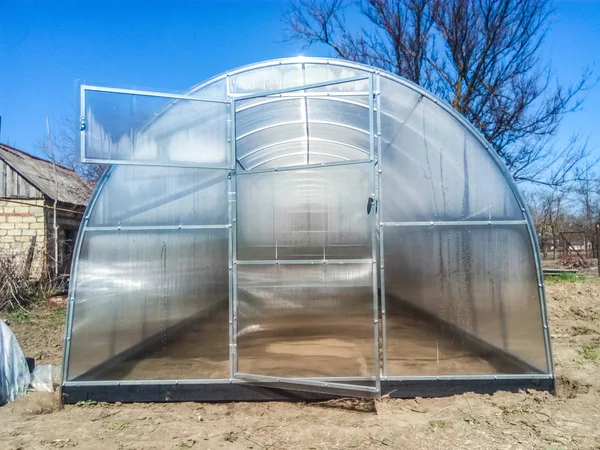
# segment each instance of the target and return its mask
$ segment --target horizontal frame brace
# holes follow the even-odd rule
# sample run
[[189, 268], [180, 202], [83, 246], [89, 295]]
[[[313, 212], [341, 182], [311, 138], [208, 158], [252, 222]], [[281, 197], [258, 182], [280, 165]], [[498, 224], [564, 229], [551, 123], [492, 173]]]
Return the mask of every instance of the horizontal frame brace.
[[137, 95], [151, 97], [196, 101], [229, 105], [232, 103], [227, 100], [206, 99], [189, 95], [175, 94], [151, 91], [105, 87], [90, 85], [81, 85], [81, 89], [84, 91], [92, 91], [110, 93], [122, 94]]
[[369, 91], [341, 91], [339, 92], [314, 92], [286, 93], [275, 95], [268, 96], [271, 98], [273, 97], [294, 98], [312, 98], [335, 97], [369, 97]]
[[234, 166], [230, 165], [214, 165], [199, 163], [187, 163], [176, 161], [150, 161], [126, 159], [122, 160], [82, 157], [80, 162], [109, 165], [130, 165], [147, 166], [170, 167], [192, 168], [201, 169], [213, 169], [230, 171], [234, 169]]
[[330, 260], [323, 259], [321, 260], [239, 260], [234, 262], [234, 264], [241, 265], [299, 265], [303, 264], [308, 265], [320, 265], [327, 264], [332, 265], [355, 264], [369, 264], [373, 263], [373, 259], [328, 259]]
[[362, 160], [353, 160], [336, 162], [301, 165], [289, 166], [266, 169], [255, 169], [243, 171], [237, 171], [235, 175], [248, 175], [260, 173], [267, 173], [300, 170], [321, 168], [339, 166], [359, 164], [367, 164], [373, 161], [370, 159], [366, 159]]
[[311, 89], [342, 84], [360, 81], [368, 80], [369, 76], [359, 76], [336, 80], [323, 82], [309, 84], [293, 87], [264, 92], [244, 95], [245, 94], [229, 94], [236, 101], [248, 100], [250, 99], [268, 97], [276, 95], [301, 91], [307, 89]]
[[382, 376], [380, 380], [385, 381], [445, 381], [477, 380], [509, 380], [532, 379], [552, 379], [555, 377], [551, 374], [499, 374], [497, 375], [451, 375], [429, 376]]
[[[74, 387], [83, 386], [128, 386], [151, 385], [174, 385], [215, 384], [230, 384], [235, 383], [244, 384], [245, 380], [233, 378], [233, 379], [226, 378], [224, 379], [193, 379], [175, 380], [171, 379], [163, 380], [109, 380], [87, 381], [64, 381], [61, 385]], [[479, 380], [520, 380], [537, 379], [546, 380], [555, 378], [550, 374], [500, 374], [496, 375], [452, 375], [430, 376], [381, 376], [381, 381], [444, 381]], [[325, 378], [319, 377], [293, 378], [287, 378], [281, 377], [282, 380], [304, 382], [309, 381], [334, 383], [337, 385], [349, 382], [374, 381], [374, 377], [353, 377]], [[356, 385], [348, 385], [354, 389]], [[240, 377], [244, 374], [236, 374]]]
[[161, 225], [139, 226], [129, 226], [125, 225], [121, 226], [91, 226], [85, 227], [85, 231], [153, 231], [176, 230], [191, 230], [214, 229], [230, 229], [230, 224], [219, 224], [217, 225]]
[[441, 221], [419, 222], [381, 222], [380, 227], [443, 227], [466, 226], [504, 226], [527, 225], [527, 220], [489, 220], [487, 221]]

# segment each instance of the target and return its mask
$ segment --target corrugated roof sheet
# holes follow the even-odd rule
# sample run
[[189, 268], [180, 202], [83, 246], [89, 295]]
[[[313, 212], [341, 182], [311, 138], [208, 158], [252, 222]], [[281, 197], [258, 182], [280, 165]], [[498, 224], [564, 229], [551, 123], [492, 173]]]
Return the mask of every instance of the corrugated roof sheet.
[[[51, 162], [28, 154], [18, 150], [5, 144], [0, 143], [0, 157], [24, 178], [48, 197], [52, 199], [56, 199], [56, 189], [54, 177], [53, 166]], [[56, 173], [58, 181], [58, 201], [64, 202], [76, 205], [86, 205], [87, 203], [89, 189], [84, 181], [72, 170], [56, 164]]]

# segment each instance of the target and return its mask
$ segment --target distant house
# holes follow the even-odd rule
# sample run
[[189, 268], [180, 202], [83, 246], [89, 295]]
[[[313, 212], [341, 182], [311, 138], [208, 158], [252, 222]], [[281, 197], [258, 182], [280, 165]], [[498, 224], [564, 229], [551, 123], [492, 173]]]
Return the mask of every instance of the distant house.
[[58, 265], [59, 275], [70, 272], [71, 258], [75, 241], [87, 200], [89, 190], [84, 182], [73, 170], [57, 165], [55, 173], [52, 163], [0, 143], [0, 257], [11, 258], [22, 267], [26, 275], [35, 279], [54, 273], [54, 204], [57, 199], [56, 222], [58, 226]]

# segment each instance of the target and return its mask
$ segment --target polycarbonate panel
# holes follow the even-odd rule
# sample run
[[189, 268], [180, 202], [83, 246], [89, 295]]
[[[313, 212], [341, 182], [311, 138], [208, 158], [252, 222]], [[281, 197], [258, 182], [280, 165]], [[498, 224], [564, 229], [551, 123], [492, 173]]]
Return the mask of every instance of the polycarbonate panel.
[[477, 138], [467, 128], [440, 106], [428, 99], [393, 81], [381, 77], [382, 161], [382, 221], [402, 222], [414, 221], [523, 219], [523, 213], [505, 177], [495, 162]]
[[[355, 67], [339, 66], [327, 64], [323, 64], [305, 63], [304, 69], [305, 84], [311, 84], [360, 77], [368, 77], [369, 73], [362, 69]], [[369, 92], [369, 81], [366, 79], [350, 83], [337, 84], [319, 88], [314, 88], [311, 92], [319, 91], [336, 92]]]
[[[362, 130], [368, 133], [370, 129], [369, 122], [369, 109], [368, 104], [364, 105], [360, 105], [355, 102], [353, 98], [308, 98], [308, 115], [309, 121], [338, 123], [350, 127]], [[344, 129], [339, 129], [339, 140], [344, 140]]]
[[241, 260], [282, 259], [332, 259], [371, 258], [371, 221], [367, 213], [367, 204], [371, 189], [371, 163], [342, 166], [251, 174], [237, 177], [237, 258]]
[[228, 333], [228, 229], [206, 229], [202, 230], [85, 232], [76, 272], [75, 297], [69, 363], [68, 380], [79, 379], [87, 380], [224, 378], [229, 376]]
[[245, 101], [241, 100], [236, 102], [236, 136], [241, 137], [251, 132], [262, 129], [266, 126], [297, 121], [304, 121], [305, 116], [304, 109], [304, 103], [302, 99], [294, 98], [285, 99], [263, 99], [259, 102], [247, 100]]
[[379, 369], [375, 352], [372, 277], [373, 263], [364, 264], [288, 265], [237, 265], [237, 309], [238, 325], [237, 342], [238, 372], [265, 376], [295, 378], [315, 377], [324, 378], [350, 377], [343, 383], [375, 386], [375, 376]]
[[[369, 158], [370, 140], [370, 134], [368, 129], [362, 130], [346, 126], [342, 124], [311, 121], [309, 124], [309, 129], [308, 133], [311, 139], [316, 142], [310, 142], [313, 147], [318, 141], [333, 142], [338, 142], [347, 147], [348, 157], [355, 160], [360, 159], [365, 159]], [[362, 155], [353, 154], [359, 151]]]
[[139, 226], [162, 225], [225, 225], [229, 223], [228, 212], [228, 172], [223, 170], [187, 168], [139, 166], [122, 166], [114, 169], [95, 205], [90, 215], [89, 226]]
[[[387, 328], [387, 376], [525, 373], [537, 370], [546, 372], [546, 359], [535, 264], [526, 226], [465, 226], [452, 227], [383, 227], [385, 292]], [[517, 364], [520, 359], [525, 365]]]
[[230, 92], [233, 94], [247, 94], [264, 92], [295, 87], [305, 84], [303, 75], [302, 64], [296, 63], [290, 64], [281, 64], [255, 68], [235, 74], [230, 77]]
[[284, 123], [258, 130], [237, 139], [236, 146], [237, 158], [245, 167], [244, 160], [248, 158], [251, 159], [261, 158], [264, 152], [268, 152], [271, 149], [278, 151], [292, 141], [301, 141], [302, 147], [306, 149], [306, 126], [304, 122], [301, 123]]
[[84, 89], [85, 103], [84, 156], [87, 162], [106, 162], [138, 164], [228, 166], [228, 132], [229, 104], [149, 96], [125, 93], [118, 93]]

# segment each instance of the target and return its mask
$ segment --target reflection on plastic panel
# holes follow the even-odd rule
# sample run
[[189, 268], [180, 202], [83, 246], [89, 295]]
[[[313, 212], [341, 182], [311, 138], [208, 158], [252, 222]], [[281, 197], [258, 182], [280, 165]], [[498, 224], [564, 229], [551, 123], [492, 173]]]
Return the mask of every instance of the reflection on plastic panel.
[[229, 104], [213, 103], [191, 100], [177, 100], [137, 95], [96, 91], [85, 91], [85, 158], [92, 160], [108, 160], [118, 162], [132, 162], [168, 165], [185, 164], [211, 165], [227, 167], [228, 157], [227, 125], [229, 113]]
[[371, 258], [371, 222], [367, 215], [366, 207], [370, 189], [371, 166], [367, 163], [324, 169], [314, 169], [249, 175], [238, 178], [237, 245], [239, 260], [282, 259], [328, 259]]
[[228, 193], [227, 172], [219, 170], [187, 168], [139, 166], [122, 166], [113, 171], [91, 213], [89, 226], [98, 226], [207, 225], [224, 225], [228, 224], [227, 197]]
[[[513, 355], [541, 371], [546, 369], [545, 352], [539, 298], [534, 265], [526, 226], [493, 228], [460, 226], [446, 229], [409, 229], [405, 227], [384, 227], [385, 279], [387, 314], [388, 375], [431, 375], [523, 373], [527, 370], [508, 363], [487, 344]], [[406, 322], [410, 319], [412, 326], [400, 326], [399, 320]]]
[[382, 101], [382, 219], [389, 222], [461, 220], [513, 220], [524, 219], [517, 201], [499, 168], [477, 138], [459, 122], [438, 105], [427, 99], [411, 93], [408, 89], [382, 77], [381, 81]]
[[[77, 278], [68, 380], [84, 374], [84, 379], [135, 379], [216, 378], [228, 376], [227, 315], [228, 281], [228, 230], [181, 230], [165, 232], [87, 232], [82, 247]], [[208, 340], [198, 339], [203, 324], [211, 324], [218, 316], [220, 321], [219, 329], [225, 330]], [[177, 339], [175, 347], [170, 345], [176, 335]], [[106, 370], [99, 370], [104, 363]]]
[[251, 374], [284, 377], [373, 377], [376, 371], [375, 362], [373, 324], [372, 263], [363, 264], [297, 265], [250, 265], [238, 267], [238, 371]]

